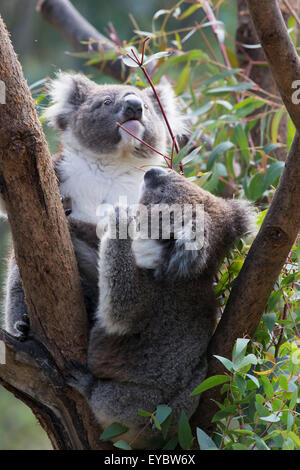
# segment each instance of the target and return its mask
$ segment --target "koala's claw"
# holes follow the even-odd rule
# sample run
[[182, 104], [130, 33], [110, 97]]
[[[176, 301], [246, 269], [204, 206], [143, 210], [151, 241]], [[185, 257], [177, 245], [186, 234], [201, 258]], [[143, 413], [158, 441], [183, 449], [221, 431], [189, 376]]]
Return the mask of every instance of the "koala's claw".
[[72, 212], [72, 201], [70, 197], [67, 197], [65, 198], [62, 197], [60, 198], [64, 209], [65, 215], [68, 217]]
[[78, 390], [81, 394], [85, 395], [88, 391], [93, 380], [93, 376], [86, 367], [75, 360], [71, 360], [69, 364], [65, 364], [65, 368], [68, 370], [68, 374], [64, 377], [67, 385]]
[[22, 316], [22, 320], [17, 321], [14, 326], [18, 333], [16, 337], [20, 340], [18, 341], [24, 341], [29, 338], [28, 337], [30, 328], [30, 323], [28, 314], [23, 314]]

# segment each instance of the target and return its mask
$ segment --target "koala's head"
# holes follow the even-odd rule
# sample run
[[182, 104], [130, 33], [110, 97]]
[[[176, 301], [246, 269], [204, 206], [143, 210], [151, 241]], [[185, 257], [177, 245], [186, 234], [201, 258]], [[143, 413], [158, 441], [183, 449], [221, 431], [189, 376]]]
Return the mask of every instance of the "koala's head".
[[[44, 114], [49, 123], [61, 131], [63, 143], [74, 148], [84, 149], [97, 156], [117, 154], [125, 151], [139, 158], [149, 158], [155, 155], [153, 151], [132, 137], [118, 126], [118, 122], [123, 125], [126, 129], [161, 152], [165, 152], [168, 139], [168, 135], [162, 115], [151, 88], [141, 90], [133, 86], [121, 85], [99, 85], [80, 74], [59, 73], [50, 86], [50, 95], [52, 104]], [[157, 90], [175, 134], [181, 134], [183, 130], [182, 119], [178, 110], [174, 94], [170, 86], [158, 85]]]
[[[250, 205], [245, 201], [230, 200], [217, 197], [199, 187], [174, 171], [160, 168], [153, 168], [145, 173], [140, 195], [140, 204], [145, 205], [150, 213], [157, 213], [158, 207], [162, 208], [162, 214], [166, 207], [173, 207], [168, 216], [164, 211], [164, 216], [160, 217], [159, 240], [150, 240], [151, 244], [156, 243], [157, 250], [154, 265], [143, 266], [155, 270], [156, 276], [181, 277], [194, 277], [204, 272], [212, 274], [235, 240], [253, 229], [254, 225], [254, 212]], [[170, 223], [170, 239], [164, 239], [162, 224]], [[133, 251], [142, 255], [142, 241], [134, 242]], [[158, 220], [154, 217], [151, 221], [152, 230], [152, 220]]]

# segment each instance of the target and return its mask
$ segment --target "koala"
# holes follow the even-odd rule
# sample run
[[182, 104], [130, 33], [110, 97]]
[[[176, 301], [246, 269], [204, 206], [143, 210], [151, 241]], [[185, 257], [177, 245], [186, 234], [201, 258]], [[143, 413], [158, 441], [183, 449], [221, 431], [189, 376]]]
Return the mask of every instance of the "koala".
[[[175, 432], [176, 426], [181, 410], [190, 418], [198, 406], [199, 396], [190, 396], [191, 392], [204, 380], [207, 371], [206, 354], [208, 344], [216, 327], [217, 313], [214, 285], [214, 277], [220, 262], [235, 241], [252, 228], [253, 212], [247, 202], [219, 198], [200, 188], [172, 170], [154, 168], [145, 173], [140, 195], [139, 202], [150, 213], [158, 205], [183, 208], [187, 205], [192, 206], [190, 222], [185, 226], [176, 223], [170, 212], [170, 237], [164, 240], [160, 227], [158, 239], [142, 239], [137, 232], [134, 239], [119, 237], [121, 224], [127, 224], [128, 230], [134, 219], [138, 226], [143, 219], [129, 215], [120, 207], [109, 221], [109, 228], [101, 241], [99, 252], [99, 283], [100, 293], [95, 324], [91, 331], [88, 353], [88, 370], [75, 363], [67, 382], [85, 396], [98, 421], [104, 428], [114, 422], [123, 423], [129, 430], [122, 438], [126, 439], [136, 448], [149, 447], [154, 434], [147, 426], [147, 418], [138, 415], [138, 409], [154, 412], [159, 404], [167, 404], [172, 408], [174, 416], [171, 432]], [[201, 244], [187, 246], [199, 232]], [[197, 205], [201, 208], [200, 227], [196, 226]], [[112, 236], [116, 222], [116, 237]]]
[[[52, 104], [43, 114], [49, 123], [60, 133], [61, 149], [53, 158], [54, 166], [58, 180], [61, 197], [66, 205], [66, 214], [71, 214], [76, 223], [76, 230], [70, 225], [71, 235], [82, 281], [84, 296], [89, 318], [92, 318], [98, 299], [97, 267], [97, 250], [98, 240], [95, 227], [97, 224], [97, 235], [100, 237], [106, 223], [105, 204], [115, 204], [123, 197], [128, 205], [137, 202], [138, 188], [143, 176], [143, 167], [162, 165], [163, 159], [152, 150], [120, 128], [118, 122], [133, 134], [161, 152], [166, 153], [169, 136], [160, 110], [150, 87], [142, 90], [128, 85], [99, 85], [80, 74], [59, 73], [50, 86], [49, 92]], [[12, 255], [8, 269], [5, 308], [5, 327], [11, 333], [23, 338], [28, 330], [28, 319], [23, 290], [18, 267]], [[184, 131], [184, 126], [173, 91], [169, 85], [160, 85], [157, 89], [175, 134], [179, 135]], [[0, 208], [5, 214], [5, 201], [0, 197]]]

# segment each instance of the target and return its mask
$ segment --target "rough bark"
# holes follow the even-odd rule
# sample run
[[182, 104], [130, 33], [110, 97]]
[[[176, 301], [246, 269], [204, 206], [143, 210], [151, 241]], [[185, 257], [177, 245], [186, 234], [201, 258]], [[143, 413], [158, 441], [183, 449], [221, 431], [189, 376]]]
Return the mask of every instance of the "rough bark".
[[6, 345], [6, 364], [0, 366], [0, 382], [30, 406], [49, 436], [55, 449], [96, 449], [100, 447], [99, 440], [100, 430], [83, 398], [73, 390], [64, 386], [62, 371], [66, 360], [75, 358], [82, 363], [86, 363], [87, 339], [87, 317], [84, 306], [77, 266], [49, 152], [30, 92], [15, 54], [3, 21], [0, 16], [0, 80], [4, 82], [6, 89], [6, 104], [1, 104], [0, 121], [0, 173], [1, 191], [6, 203], [9, 222], [11, 227], [15, 254], [20, 270], [30, 318], [32, 340], [22, 344], [0, 329], [0, 338]]
[[1, 105], [0, 124], [0, 165], [1, 191], [6, 203], [8, 218], [12, 232], [15, 253], [22, 279], [33, 332], [41, 341], [45, 341], [49, 350], [54, 353], [61, 352], [66, 358], [77, 357], [80, 361], [84, 356], [87, 343], [87, 324], [77, 267], [55, 176], [50, 154], [35, 109], [30, 93], [3, 22], [0, 22], [0, 80], [4, 81], [6, 92], [6, 105]]
[[[278, 100], [282, 101], [275, 83], [270, 69], [261, 63], [266, 62], [266, 58], [263, 48], [257, 48], [253, 49], [244, 47], [243, 45], [254, 45], [260, 43], [248, 9], [247, 0], [237, 0], [238, 14], [238, 26], [236, 34], [236, 48], [239, 59], [240, 66], [246, 70], [249, 64], [249, 61], [253, 61], [254, 63], [250, 71], [249, 77], [264, 90], [278, 96]], [[278, 131], [278, 143], [286, 145], [287, 129], [287, 117], [283, 115]], [[255, 146], [261, 146], [261, 134], [260, 123], [258, 123], [251, 132], [251, 135]], [[290, 9], [282, 2], [280, 6], [285, 23], [291, 15]], [[283, 147], [275, 150], [275, 154], [280, 161], [286, 159], [286, 149]], [[289, 4], [294, 11], [298, 11], [299, 5], [299, 0], [289, 0]], [[261, 109], [258, 111], [261, 113]], [[252, 114], [255, 116], [255, 112]]]
[[[115, 45], [103, 35], [96, 30], [74, 7], [69, 0], [39, 0], [37, 7], [37, 11], [41, 13], [43, 17], [55, 27], [72, 46], [78, 52], [88, 51], [88, 46], [81, 43], [92, 39], [100, 43], [104, 51], [116, 49]], [[102, 72], [120, 81], [124, 81], [129, 73], [129, 68], [122, 63], [121, 59], [116, 60], [94, 65], [102, 71]], [[90, 46], [95, 50], [98, 50], [98, 44], [95, 43]]]
[[[300, 140], [297, 133], [287, 159], [284, 171], [272, 202], [259, 232], [251, 247], [242, 269], [234, 284], [221, 320], [209, 346], [209, 376], [225, 372], [221, 363], [212, 356], [219, 355], [231, 358], [232, 351], [235, 340], [246, 335], [253, 335], [257, 327], [272, 289], [300, 229]], [[283, 101], [299, 133], [300, 129], [300, 107], [292, 103], [291, 97], [292, 91], [291, 82], [300, 76], [300, 62], [296, 51], [290, 39], [276, 0], [247, 0], [251, 15], [274, 78]], [[208, 432], [213, 430], [211, 420], [218, 408], [212, 400], [222, 401], [219, 387], [206, 392], [203, 396], [199, 407], [194, 417], [194, 422]]]

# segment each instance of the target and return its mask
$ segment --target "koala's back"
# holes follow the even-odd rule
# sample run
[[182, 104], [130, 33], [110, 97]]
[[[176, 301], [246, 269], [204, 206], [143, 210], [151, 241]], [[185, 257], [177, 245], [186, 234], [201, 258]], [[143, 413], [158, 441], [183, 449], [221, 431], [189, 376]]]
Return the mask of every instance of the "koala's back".
[[[89, 355], [89, 368], [95, 376], [120, 382], [137, 384], [148, 390], [150, 395], [152, 390], [161, 390], [163, 403], [186, 410], [188, 415], [192, 414], [198, 402], [198, 397], [192, 399], [188, 396], [198, 384], [206, 377], [206, 349], [216, 324], [216, 304], [211, 282], [203, 277], [203, 282], [188, 280], [167, 283], [152, 279], [151, 301], [148, 310], [143, 314], [141, 326], [136, 325], [136, 331], [132, 334], [120, 335], [107, 335], [98, 323], [91, 332]], [[138, 405], [141, 397], [139, 388], [136, 395], [130, 394], [129, 400]], [[133, 418], [136, 419], [138, 406], [136, 406]], [[118, 397], [114, 395], [114, 402], [118, 403]], [[115, 387], [114, 394], [118, 392]]]

